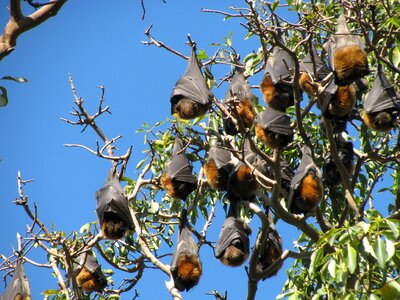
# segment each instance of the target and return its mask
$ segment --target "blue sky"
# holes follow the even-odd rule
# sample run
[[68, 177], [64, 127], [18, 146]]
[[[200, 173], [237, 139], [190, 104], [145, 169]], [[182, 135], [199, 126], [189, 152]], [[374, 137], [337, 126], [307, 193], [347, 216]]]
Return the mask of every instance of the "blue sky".
[[[0, 138], [3, 145], [0, 150], [0, 232], [1, 238], [0, 253], [10, 255], [12, 246], [16, 247], [16, 232], [23, 233], [30, 221], [21, 207], [15, 206], [12, 202], [17, 196], [17, 170], [21, 171], [24, 179], [35, 179], [24, 189], [30, 201], [37, 203], [40, 218], [46, 225], [55, 224], [55, 228], [68, 232], [79, 229], [85, 223], [96, 220], [94, 192], [102, 186], [110, 163], [97, 158], [81, 149], [63, 147], [64, 143], [79, 143], [94, 148], [98, 137], [89, 129], [82, 133], [80, 128], [61, 122], [60, 117], [68, 117], [73, 105], [73, 99], [67, 75], [72, 74], [79, 95], [85, 99], [86, 107], [93, 112], [96, 108], [101, 91], [95, 86], [106, 85], [105, 103], [111, 107], [112, 115], [104, 117], [98, 122], [109, 138], [122, 134], [124, 138], [118, 142], [120, 153], [124, 153], [129, 145], [134, 146], [127, 174], [136, 178], [135, 165], [142, 159], [141, 152], [145, 148], [142, 135], [134, 133], [145, 121], [151, 124], [169, 117], [170, 109], [169, 95], [176, 81], [186, 68], [186, 61], [162, 49], [142, 45], [141, 41], [147, 39], [143, 32], [150, 24], [154, 24], [151, 34], [181, 52], [189, 55], [186, 36], [189, 32], [200, 49], [204, 48], [209, 54], [216, 50], [209, 43], [222, 41], [233, 30], [233, 44], [243, 55], [260, 46], [255, 38], [244, 41], [245, 29], [234, 19], [223, 21], [220, 15], [206, 14], [199, 11], [201, 7], [227, 10], [227, 6], [243, 6], [242, 1], [169, 1], [165, 4], [161, 1], [146, 1], [146, 19], [141, 21], [142, 10], [139, 1], [123, 0], [116, 2], [99, 0], [93, 1], [68, 1], [58, 15], [20, 37], [15, 51], [1, 62], [0, 77], [6, 75], [26, 77], [30, 82], [24, 84], [2, 81], [0, 85], [7, 87], [10, 100], [7, 107], [0, 109]], [[203, 246], [201, 253], [204, 266], [204, 273], [199, 285], [183, 297], [193, 299], [213, 298], [204, 294], [214, 289], [221, 291], [229, 290], [229, 299], [244, 299], [247, 291], [247, 276], [243, 267], [233, 269], [225, 267], [214, 258], [210, 249]], [[169, 279], [159, 270], [148, 270], [137, 286], [142, 299], [165, 299], [169, 296], [163, 281]], [[57, 284], [48, 271], [26, 264], [26, 271], [31, 284], [34, 299], [43, 298], [39, 293], [46, 289], [57, 288]], [[259, 284], [258, 299], [271, 299], [278, 294], [286, 278], [285, 270], [294, 261], [289, 258], [277, 276]], [[284, 248], [293, 249], [293, 240], [299, 233], [296, 228], [278, 222], [277, 227], [283, 238]], [[8, 19], [7, 3], [3, 0], [0, 7], [0, 27], [4, 26]], [[219, 205], [214, 226], [218, 229], [223, 221], [224, 213]], [[28, 256], [42, 262], [46, 259], [34, 249]], [[224, 85], [213, 93], [219, 98], [223, 97], [227, 87]], [[209, 236], [209, 240], [217, 240], [219, 230], [212, 230]], [[250, 84], [259, 84], [260, 77], [250, 78]], [[218, 69], [221, 74], [229, 72], [229, 67], [225, 66]], [[255, 231], [259, 225], [256, 219], [251, 225]], [[131, 299], [128, 294], [122, 299]], [[5, 289], [2, 283], [0, 293]], [[103, 262], [104, 269], [109, 267]], [[259, 91], [253, 91], [259, 97]]]

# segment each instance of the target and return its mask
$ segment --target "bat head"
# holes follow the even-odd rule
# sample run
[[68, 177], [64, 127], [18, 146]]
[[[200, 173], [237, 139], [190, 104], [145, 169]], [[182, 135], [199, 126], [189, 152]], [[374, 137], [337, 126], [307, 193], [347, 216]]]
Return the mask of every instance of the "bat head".
[[189, 227], [185, 209], [181, 214], [178, 237], [178, 242], [172, 257], [171, 268], [171, 272], [175, 283], [175, 287], [180, 291], [187, 290], [198, 284], [200, 278], [202, 273], [202, 265], [198, 253], [198, 247], [194, 240], [193, 240], [191, 231]]

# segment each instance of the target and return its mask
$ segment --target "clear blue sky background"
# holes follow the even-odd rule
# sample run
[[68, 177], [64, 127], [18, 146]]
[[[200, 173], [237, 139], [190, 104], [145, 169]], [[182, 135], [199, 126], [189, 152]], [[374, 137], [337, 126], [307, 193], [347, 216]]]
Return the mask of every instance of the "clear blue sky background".
[[[0, 77], [6, 75], [26, 77], [30, 82], [23, 84], [5, 81], [0, 83], [8, 88], [10, 101], [8, 106], [0, 109], [0, 138], [2, 146], [0, 150], [0, 253], [10, 255], [12, 246], [16, 247], [16, 232], [23, 233], [30, 221], [21, 207], [15, 206], [12, 202], [17, 196], [17, 171], [21, 170], [24, 179], [36, 179], [24, 189], [31, 203], [37, 202], [40, 219], [47, 225], [56, 224], [55, 228], [68, 232], [79, 229], [83, 224], [96, 219], [94, 192], [102, 186], [110, 164], [80, 149], [63, 147], [63, 143], [79, 143], [94, 148], [98, 137], [89, 129], [80, 134], [81, 128], [68, 125], [61, 121], [59, 117], [68, 117], [73, 105], [73, 99], [68, 79], [69, 71], [73, 76], [78, 94], [85, 99], [87, 108], [93, 112], [97, 107], [100, 92], [96, 85], [106, 85], [106, 105], [111, 106], [112, 116], [106, 115], [98, 122], [109, 138], [122, 134], [124, 138], [118, 142], [121, 155], [131, 143], [134, 147], [127, 175], [134, 178], [136, 163], [142, 159], [141, 152], [145, 147], [142, 136], [134, 133], [144, 122], [154, 123], [169, 116], [170, 110], [169, 96], [176, 81], [186, 68], [186, 61], [162, 49], [142, 45], [140, 40], [145, 40], [144, 30], [153, 23], [153, 35], [179, 51], [189, 55], [186, 36], [189, 32], [200, 48], [211, 54], [215, 49], [209, 43], [222, 41], [233, 30], [233, 45], [244, 55], [260, 46], [257, 39], [242, 40], [246, 33], [236, 18], [224, 22], [221, 15], [206, 14], [199, 11], [200, 7], [227, 10], [228, 5], [243, 6], [242, 1], [169, 1], [165, 4], [161, 1], [146, 1], [146, 19], [141, 21], [142, 10], [139, 1], [123, 0], [115, 2], [98, 0], [91, 1], [68, 1], [58, 15], [20, 37], [15, 51], [0, 63]], [[229, 299], [244, 299], [247, 291], [247, 276], [243, 267], [231, 268], [225, 267], [214, 258], [210, 249], [203, 246], [201, 253], [204, 267], [204, 273], [199, 285], [183, 297], [189, 299], [214, 299], [204, 294], [216, 288], [221, 293], [228, 289]], [[148, 270], [137, 286], [141, 299], [168, 299], [169, 295], [163, 281], [169, 279], [159, 270]], [[51, 276], [49, 271], [26, 264], [26, 271], [31, 284], [34, 299], [42, 299], [41, 290], [57, 288], [56, 280]], [[288, 258], [278, 276], [259, 283], [258, 299], [273, 299], [279, 292], [286, 279], [286, 269], [294, 261]], [[293, 249], [293, 240], [299, 233], [296, 228], [278, 222], [277, 227], [283, 238], [284, 248]], [[222, 208], [218, 206], [214, 230], [210, 232], [209, 239], [216, 241], [224, 216]], [[0, 27], [4, 26], [8, 19], [7, 1], [1, 1], [0, 12]], [[229, 72], [229, 65], [215, 68], [217, 77]], [[218, 98], [224, 97], [227, 85], [213, 91]], [[44, 257], [33, 250], [28, 256], [44, 263]], [[260, 77], [250, 78], [250, 84], [259, 84]], [[251, 225], [255, 230], [260, 225], [256, 219]], [[118, 278], [128, 277], [117, 270]], [[132, 299], [128, 293], [121, 299]], [[0, 294], [5, 289], [1, 283]], [[102, 267], [109, 268], [104, 262]], [[259, 91], [253, 91], [259, 96]]]

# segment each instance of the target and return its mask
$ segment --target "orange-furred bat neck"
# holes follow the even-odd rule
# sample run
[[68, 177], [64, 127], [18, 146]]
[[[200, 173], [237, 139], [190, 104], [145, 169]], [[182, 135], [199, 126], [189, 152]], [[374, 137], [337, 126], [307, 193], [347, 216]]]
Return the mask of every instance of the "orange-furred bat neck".
[[312, 210], [321, 202], [323, 194], [323, 189], [322, 184], [320, 180], [316, 175], [314, 172], [309, 172], [303, 179], [299, 188], [299, 195], [305, 203], [307, 207], [311, 209], [309, 210]]
[[202, 273], [202, 266], [200, 261], [197, 255], [186, 256], [186, 254], [182, 254], [178, 260], [178, 265], [177, 280], [183, 285], [185, 289], [189, 289], [198, 284]]
[[345, 46], [339, 48], [335, 50], [333, 57], [334, 70], [335, 76], [335, 83], [340, 86], [347, 85], [363, 77], [369, 73], [367, 53], [357, 45], [353, 45]]

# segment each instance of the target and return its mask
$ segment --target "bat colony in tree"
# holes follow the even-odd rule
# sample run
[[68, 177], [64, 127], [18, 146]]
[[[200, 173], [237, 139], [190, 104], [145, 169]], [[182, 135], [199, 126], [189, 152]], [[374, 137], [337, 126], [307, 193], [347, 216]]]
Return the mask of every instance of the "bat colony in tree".
[[[290, 118], [286, 113], [286, 109], [294, 104], [293, 78], [294, 62], [290, 54], [281, 47], [275, 46], [265, 65], [265, 71], [260, 88], [267, 107], [257, 115], [254, 107], [253, 96], [242, 69], [236, 68], [222, 106], [237, 120], [225, 116], [222, 131], [231, 136], [246, 132], [240, 143], [241, 153], [236, 156], [225, 140], [219, 140], [210, 146], [203, 167], [208, 184], [213, 189], [225, 192], [230, 202], [230, 209], [220, 232], [214, 255], [225, 265], [234, 267], [242, 265], [250, 254], [249, 236], [251, 232], [249, 225], [240, 218], [239, 201], [252, 201], [260, 187], [253, 169], [274, 180], [274, 174], [268, 164], [251, 149], [252, 134], [264, 145], [270, 149], [281, 150], [293, 141], [294, 133]], [[319, 55], [313, 45], [305, 57], [300, 62], [300, 88], [310, 97], [315, 97], [322, 116], [332, 121], [334, 138], [339, 157], [348, 172], [353, 173], [354, 146], [345, 133], [347, 121], [355, 106], [356, 100], [366, 88], [362, 78], [369, 73], [367, 57], [362, 40], [348, 30], [343, 13], [338, 19], [337, 29], [325, 46], [328, 54], [328, 65]], [[295, 172], [289, 162], [280, 156], [281, 176], [281, 185], [287, 196], [286, 202], [288, 210], [295, 214], [313, 214], [323, 199], [322, 173], [315, 163], [314, 153], [309, 146], [305, 145], [301, 148], [302, 158]], [[171, 112], [184, 120], [192, 119], [204, 115], [210, 108], [214, 97], [207, 85], [196, 56], [196, 50], [193, 44], [186, 73], [178, 79], [171, 96]], [[113, 167], [110, 171], [105, 184], [96, 194], [98, 220], [103, 238], [114, 240], [122, 239], [134, 226], [131, 213], [117, 174], [117, 168]], [[383, 68], [379, 65], [372, 86], [363, 103], [362, 119], [369, 128], [376, 131], [388, 131], [396, 127], [400, 104], [400, 99], [386, 77]], [[202, 265], [199, 255], [199, 247], [194, 240], [185, 210], [180, 216], [178, 240], [172, 257], [171, 270], [175, 286], [180, 291], [189, 290], [198, 283], [202, 274]], [[172, 156], [160, 179], [161, 186], [170, 197], [185, 200], [197, 187], [197, 178], [185, 153], [186, 148], [180, 138], [176, 135]], [[86, 293], [101, 292], [107, 285], [107, 281], [92, 253], [87, 252], [74, 259], [74, 273], [78, 284]], [[269, 224], [257, 262], [257, 271], [262, 273], [282, 256], [282, 242], [268, 210]], [[22, 265], [18, 263], [12, 280], [3, 296], [2, 300], [30, 299], [29, 287]], [[330, 152], [325, 154], [323, 170], [325, 181], [329, 186], [337, 186], [342, 180]], [[263, 279], [276, 275], [282, 263], [278, 263]], [[323, 117], [320, 130], [325, 134]], [[331, 77], [326, 83], [322, 81]]]
[[[317, 97], [322, 116], [332, 121], [334, 138], [339, 157], [348, 172], [352, 173], [354, 153], [352, 142], [347, 141], [345, 132], [347, 120], [355, 107], [356, 101], [366, 89], [366, 85], [362, 78], [370, 73], [367, 58], [362, 40], [348, 30], [345, 17], [343, 13], [338, 19], [337, 29], [325, 46], [328, 53], [329, 65], [323, 61], [313, 45], [300, 64], [300, 88], [311, 97]], [[294, 104], [293, 79], [294, 62], [289, 53], [276, 45], [266, 63], [265, 71], [260, 87], [265, 102], [267, 106], [257, 117], [252, 100], [253, 96], [244, 76], [243, 70], [236, 68], [222, 106], [238, 120], [237, 124], [228, 116], [223, 120], [225, 134], [233, 136], [240, 132], [241, 126], [248, 132], [254, 130], [258, 140], [271, 149], [283, 149], [293, 141], [293, 129], [286, 109]], [[242, 160], [235, 157], [226, 145], [220, 140], [210, 147], [203, 167], [207, 181], [211, 188], [227, 192], [227, 197], [231, 203], [228, 215], [222, 227], [214, 254], [223, 264], [234, 267], [242, 265], [249, 255], [249, 237], [251, 230], [247, 224], [239, 218], [237, 205], [239, 201], [252, 200], [259, 186], [253, 171], [245, 162], [249, 163], [267, 177], [273, 178], [273, 171], [250, 149], [248, 135], [242, 139]], [[314, 212], [323, 199], [322, 173], [314, 161], [313, 151], [305, 144], [302, 149], [302, 158], [295, 174], [286, 160], [281, 156], [282, 186], [289, 194], [287, 201], [288, 210], [295, 214], [309, 214]], [[195, 56], [194, 46], [185, 76], [180, 78], [175, 87], [171, 99], [171, 109], [180, 119], [190, 119], [203, 115], [210, 105], [212, 95], [206, 84]], [[375, 81], [364, 103], [363, 119], [371, 129], [379, 131], [391, 130], [396, 124], [400, 100], [379, 66]], [[180, 163], [176, 163], [176, 145], [171, 159], [162, 178], [162, 186], [171, 197], [184, 199], [196, 188], [195, 179], [187, 159], [181, 158]], [[201, 272], [201, 264], [199, 260], [197, 246], [185, 251], [183, 260], [191, 262], [180, 265], [175, 257], [182, 254], [182, 233], [180, 228], [179, 243], [175, 250], [172, 266], [178, 290], [189, 289], [198, 283]], [[266, 269], [282, 255], [281, 238], [271, 223], [257, 262], [257, 270], [261, 272]], [[341, 183], [341, 177], [330, 153], [326, 153], [323, 169], [328, 186], [334, 186]], [[332, 78], [324, 84], [321, 92], [315, 83], [328, 78], [333, 73]], [[277, 273], [282, 264], [278, 264], [264, 279]], [[192, 236], [187, 234], [187, 244], [193, 244]], [[171, 176], [180, 174], [181, 178], [174, 181]], [[176, 164], [173, 172], [169, 169]], [[183, 189], [185, 193], [176, 193]], [[194, 259], [187, 259], [191, 254]]]

